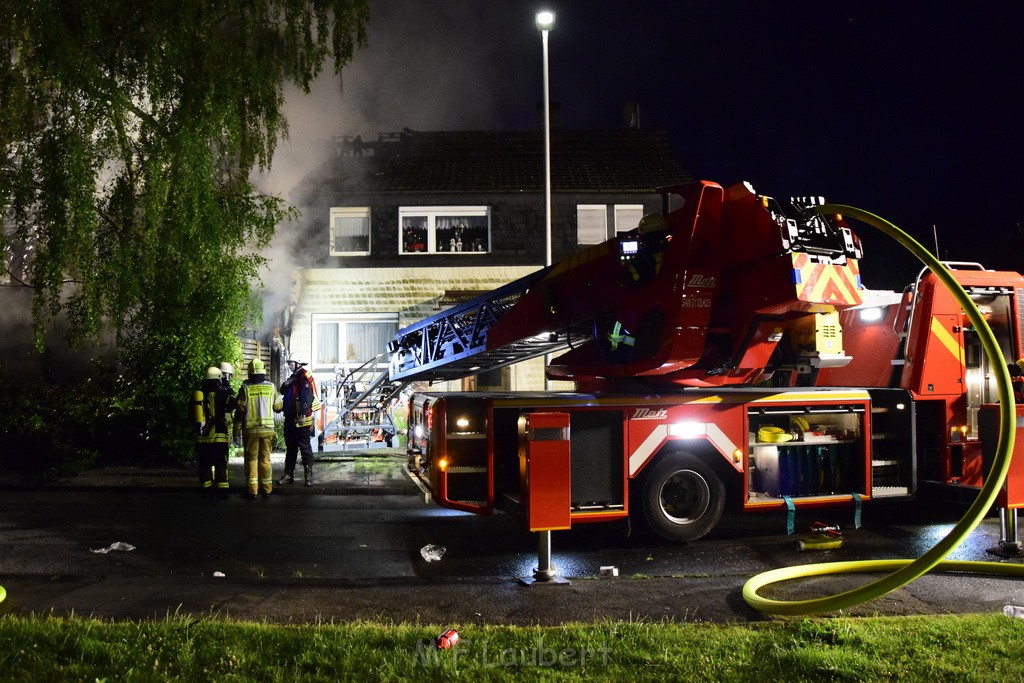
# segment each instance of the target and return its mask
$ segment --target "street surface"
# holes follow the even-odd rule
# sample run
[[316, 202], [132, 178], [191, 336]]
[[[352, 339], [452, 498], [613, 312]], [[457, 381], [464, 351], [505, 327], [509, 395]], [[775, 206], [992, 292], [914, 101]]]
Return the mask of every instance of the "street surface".
[[[799, 513], [796, 536], [786, 535], [784, 514], [729, 515], [712, 535], [691, 545], [674, 545], [627, 531], [625, 526], [592, 525], [553, 534], [554, 564], [570, 586], [523, 587], [515, 579], [530, 576], [537, 563], [535, 538], [506, 516], [483, 517], [443, 510], [422, 500], [411, 488], [377, 489], [384, 494], [323, 495], [298, 486], [266, 500], [206, 500], [191, 488], [14, 488], [0, 493], [0, 583], [9, 591], [0, 613], [92, 614], [112, 618], [148, 618], [179, 612], [285, 622], [361, 618], [430, 623], [495, 623], [552, 624], [610, 618], [725, 622], [763, 619], [741, 599], [742, 584], [753, 574], [787, 565], [828, 561], [917, 557], [943, 536], [957, 519], [956, 511], [934, 518], [907, 503], [865, 504], [862, 529], [852, 529], [853, 510]], [[852, 614], [901, 614], [998, 611], [1006, 604], [1024, 604], [1024, 583], [1011, 579], [935, 574], [848, 612]], [[816, 579], [768, 589], [773, 597], [825, 595], [864, 583], [866, 576]], [[799, 551], [796, 543], [812, 520], [841, 525], [846, 543], [840, 550]], [[985, 551], [998, 543], [998, 521], [989, 517], [950, 559], [995, 560]], [[440, 560], [427, 561], [420, 552], [427, 544], [445, 548]], [[617, 566], [619, 577], [601, 576], [601, 566]], [[115, 542], [134, 546], [134, 550], [109, 550]]]

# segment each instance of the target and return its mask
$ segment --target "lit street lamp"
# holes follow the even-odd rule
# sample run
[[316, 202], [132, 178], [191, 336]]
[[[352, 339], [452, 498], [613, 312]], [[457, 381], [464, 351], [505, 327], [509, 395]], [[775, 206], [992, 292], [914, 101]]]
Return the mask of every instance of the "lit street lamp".
[[550, 137], [549, 81], [548, 54], [548, 33], [553, 26], [555, 17], [552, 11], [541, 11], [536, 14], [536, 24], [542, 35], [543, 63], [543, 91], [545, 178], [545, 241], [546, 245], [545, 260], [545, 266], [550, 266], [552, 262], [552, 234]]
[[[552, 266], [551, 164], [550, 159], [550, 116], [549, 93], [548, 34], [554, 24], [554, 12], [544, 10], [536, 13], [536, 24], [542, 35], [543, 57], [543, 76], [545, 183], [545, 267]], [[532, 579], [520, 579], [525, 585], [553, 585], [565, 584], [569, 582], [557, 576], [556, 569], [552, 563], [551, 530], [538, 531], [538, 564]], [[551, 388], [545, 372], [545, 389]], [[545, 366], [550, 362], [550, 356], [545, 354]]]

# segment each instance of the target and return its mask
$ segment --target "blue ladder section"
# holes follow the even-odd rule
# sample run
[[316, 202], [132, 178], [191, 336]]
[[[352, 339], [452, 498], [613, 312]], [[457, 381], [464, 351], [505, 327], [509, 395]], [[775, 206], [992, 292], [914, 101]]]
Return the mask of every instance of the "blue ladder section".
[[399, 330], [389, 347], [391, 359], [389, 373], [390, 381], [445, 380], [457, 379], [539, 356], [566, 347], [570, 330], [556, 331], [523, 339], [498, 349], [487, 350], [487, 332], [532, 286], [546, 275], [549, 269], [541, 270]]

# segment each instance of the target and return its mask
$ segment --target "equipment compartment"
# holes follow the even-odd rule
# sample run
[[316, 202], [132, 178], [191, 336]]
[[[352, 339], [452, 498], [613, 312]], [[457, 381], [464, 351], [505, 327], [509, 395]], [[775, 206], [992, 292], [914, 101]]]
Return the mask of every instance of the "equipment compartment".
[[749, 501], [762, 501], [770, 499], [858, 494], [865, 495], [865, 407], [857, 403], [831, 406], [754, 408], [748, 411], [748, 475], [750, 483]]

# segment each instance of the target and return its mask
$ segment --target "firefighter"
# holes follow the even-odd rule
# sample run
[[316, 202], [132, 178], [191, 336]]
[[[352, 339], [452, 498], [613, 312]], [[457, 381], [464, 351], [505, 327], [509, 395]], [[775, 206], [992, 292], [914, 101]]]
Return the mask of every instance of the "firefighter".
[[[234, 374], [234, 369], [232, 364], [228, 362], [220, 362], [219, 367], [222, 373], [222, 382], [225, 388], [230, 392], [231, 398], [231, 402], [229, 409], [229, 414], [235, 414], [234, 404], [235, 400], [235, 391], [231, 384], [231, 379]], [[241, 445], [241, 424], [234, 420], [228, 424], [229, 430], [229, 443], [239, 446]]]
[[297, 453], [301, 453], [304, 475], [304, 482], [306, 487], [314, 485], [313, 458], [311, 442], [315, 412], [319, 410], [320, 404], [313, 376], [305, 369], [306, 362], [300, 354], [293, 353], [288, 357], [287, 364], [292, 373], [281, 387], [284, 418], [284, 434], [286, 446], [285, 469], [283, 476], [278, 480], [277, 484], [293, 484]]
[[273, 412], [282, 410], [281, 399], [274, 385], [266, 379], [265, 364], [257, 357], [248, 364], [248, 378], [240, 387], [237, 399], [236, 419], [242, 426], [244, 441], [244, 466], [246, 481], [246, 489], [241, 496], [249, 501], [255, 499], [258, 493], [269, 499], [273, 488], [273, 477], [270, 456], [275, 434]]
[[229, 487], [227, 476], [228, 446], [228, 413], [233, 407], [233, 395], [223, 386], [221, 369], [215, 367], [209, 367], [199, 389], [193, 395], [193, 417], [197, 436], [196, 447], [199, 481], [203, 495], [227, 498]]

